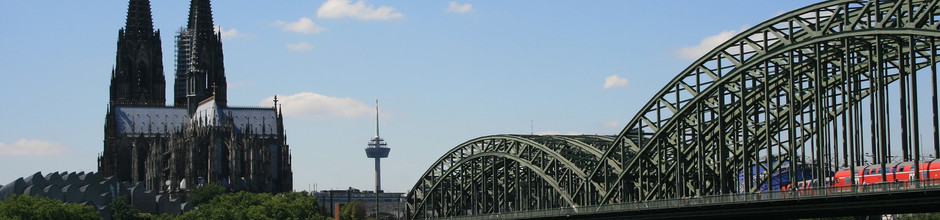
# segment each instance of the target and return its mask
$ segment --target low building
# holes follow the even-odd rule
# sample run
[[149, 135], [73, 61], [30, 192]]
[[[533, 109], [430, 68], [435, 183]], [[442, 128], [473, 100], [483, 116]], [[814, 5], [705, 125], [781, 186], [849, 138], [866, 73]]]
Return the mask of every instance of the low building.
[[143, 213], [177, 215], [193, 209], [192, 205], [178, 198], [171, 198], [171, 195], [157, 193], [146, 189], [142, 182], [133, 183], [129, 182], [119, 182], [113, 176], [105, 177], [93, 172], [55, 172], [44, 175], [40, 172], [20, 178], [0, 187], [0, 200], [10, 196], [23, 194], [59, 200], [63, 202], [90, 205], [95, 207], [103, 219], [111, 219], [112, 210], [111, 203], [113, 199], [119, 196], [125, 196], [129, 203]]
[[323, 190], [314, 193], [317, 198], [318, 202], [326, 212], [324, 216], [333, 216], [337, 207], [342, 204], [358, 201], [365, 206], [369, 216], [375, 216], [375, 210], [376, 200], [378, 197], [378, 201], [381, 219], [396, 219], [404, 217], [404, 209], [403, 207], [406, 193], [392, 192], [380, 192], [377, 194], [373, 191], [355, 189], [351, 188], [340, 190]]

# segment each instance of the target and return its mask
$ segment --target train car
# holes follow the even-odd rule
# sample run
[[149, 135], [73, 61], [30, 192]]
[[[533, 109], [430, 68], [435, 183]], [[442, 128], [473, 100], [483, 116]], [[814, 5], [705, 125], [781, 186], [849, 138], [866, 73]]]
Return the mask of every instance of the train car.
[[[915, 178], [915, 164], [913, 161], [885, 164], [883, 170], [881, 164], [876, 164], [856, 167], [856, 170], [842, 170], [835, 173], [834, 177], [833, 186], [848, 186], [854, 183], [860, 185], [865, 185], [886, 182], [896, 182], [909, 181]], [[932, 160], [926, 160], [919, 164], [917, 168], [920, 173], [920, 179], [935, 179], [940, 178], [940, 159], [934, 159]], [[851, 181], [853, 172], [855, 180]]]
[[[790, 166], [789, 161], [771, 161], [770, 165], [779, 165], [778, 169], [769, 172], [763, 167], [767, 167], [768, 163], [763, 161], [761, 166], [750, 167], [752, 176], [748, 179], [743, 172], [738, 172], [737, 190], [740, 192], [746, 192], [744, 181], [758, 182], [758, 180], [762, 179], [768, 175], [770, 175], [768, 181], [763, 182], [757, 187], [759, 191], [766, 191], [786, 189], [793, 182], [803, 182], [811, 179], [815, 179], [815, 175], [810, 166], [804, 165]], [[796, 175], [792, 177], [790, 171], [791, 168], [796, 170]]]

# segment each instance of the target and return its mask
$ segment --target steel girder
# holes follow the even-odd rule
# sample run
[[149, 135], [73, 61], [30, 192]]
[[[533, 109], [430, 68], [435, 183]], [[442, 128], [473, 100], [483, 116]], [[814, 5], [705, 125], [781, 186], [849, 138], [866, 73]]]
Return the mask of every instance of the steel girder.
[[603, 149], [607, 149], [614, 140], [616, 136], [576, 136], [498, 135], [477, 138], [458, 145], [435, 162], [426, 172], [408, 195], [406, 208], [411, 218], [443, 217], [544, 209], [562, 207], [578, 207], [586, 198], [570, 193], [583, 184], [592, 184], [587, 174], [588, 170], [601, 164], [620, 169], [616, 161], [603, 158]]
[[[699, 59], [670, 82], [630, 121], [604, 156], [622, 162], [622, 172], [616, 173], [602, 164], [589, 173], [592, 179], [609, 178], [602, 185], [605, 189], [591, 189], [595, 185], [584, 184], [575, 194], [600, 192], [596, 204], [604, 204], [729, 193], [738, 188], [751, 192], [762, 183], [768, 181], [769, 176], [759, 176], [750, 168], [759, 166], [766, 170], [778, 169], [773, 161], [803, 162], [816, 164], [814, 171], [823, 176], [839, 165], [837, 145], [851, 141], [831, 140], [838, 137], [849, 139], [845, 129], [834, 128], [832, 123], [866, 123], [859, 117], [846, 119], [843, 112], [866, 102], [874, 109], [884, 109], [884, 90], [892, 82], [912, 80], [910, 74], [935, 64], [937, 48], [933, 40], [940, 35], [938, 28], [938, 1], [831, 1], [813, 5], [781, 15], [741, 33]], [[637, 152], [633, 159], [622, 158], [621, 152]], [[872, 95], [879, 95], [877, 100], [861, 102]], [[867, 121], [874, 126], [888, 126], [874, 121]], [[740, 174], [749, 178], [741, 182], [737, 178]], [[883, 149], [877, 157], [887, 157]]]

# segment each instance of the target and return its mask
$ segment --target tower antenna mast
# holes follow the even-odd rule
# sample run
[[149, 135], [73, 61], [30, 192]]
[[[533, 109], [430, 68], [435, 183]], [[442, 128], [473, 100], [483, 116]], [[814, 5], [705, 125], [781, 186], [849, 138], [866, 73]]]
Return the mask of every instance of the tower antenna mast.
[[379, 135], [379, 101], [377, 98], [375, 101], [375, 136], [378, 137]]

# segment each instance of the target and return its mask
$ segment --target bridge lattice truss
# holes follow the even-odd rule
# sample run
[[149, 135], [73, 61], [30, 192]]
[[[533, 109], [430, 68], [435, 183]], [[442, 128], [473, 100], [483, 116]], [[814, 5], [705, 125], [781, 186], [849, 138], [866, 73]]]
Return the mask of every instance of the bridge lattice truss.
[[874, 1], [837, 1], [815, 4], [777, 16], [741, 33], [712, 50], [684, 70], [653, 97], [617, 136], [552, 136], [506, 135], [481, 137], [459, 145], [435, 162], [419, 180], [407, 197], [407, 210], [412, 218], [455, 216], [560, 208], [577, 208], [583, 206], [757, 191], [771, 180], [767, 173], [784, 170], [796, 177], [795, 169], [785, 169], [788, 164], [809, 164], [816, 178], [822, 180], [836, 170], [871, 164], [917, 160], [930, 152], [938, 156], [937, 107], [937, 39], [940, 35], [940, 0]]

